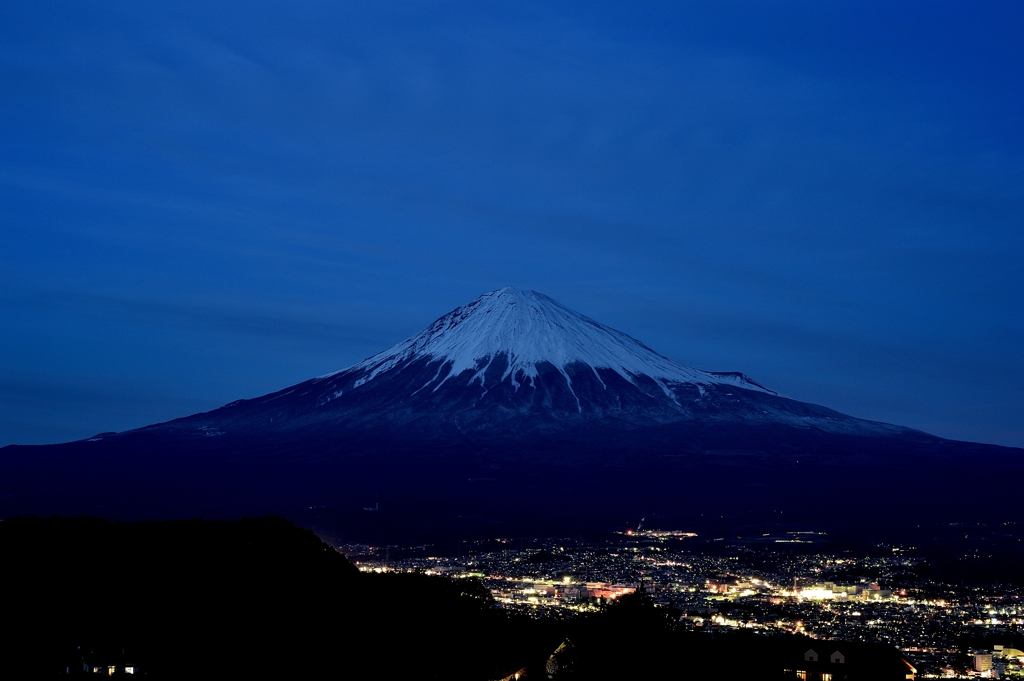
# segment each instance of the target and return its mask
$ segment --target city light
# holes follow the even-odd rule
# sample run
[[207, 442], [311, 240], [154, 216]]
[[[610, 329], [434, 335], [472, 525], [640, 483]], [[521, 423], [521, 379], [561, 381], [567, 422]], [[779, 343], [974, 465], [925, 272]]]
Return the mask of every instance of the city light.
[[[884, 554], [858, 558], [777, 546], [772, 535], [756, 546], [719, 544], [710, 555], [681, 548], [692, 545], [691, 533], [646, 530], [616, 533], [615, 539], [593, 542], [558, 539], [515, 542], [465, 543], [461, 556], [410, 557], [384, 563], [385, 548], [352, 547], [363, 571], [416, 571], [458, 579], [475, 578], [488, 588], [499, 607], [538, 617], [569, 617], [597, 611], [642, 587], [658, 607], [672, 607], [680, 627], [696, 631], [745, 630], [763, 634], [786, 633], [821, 639], [883, 642], [914, 653], [917, 678], [957, 678], [971, 663], [955, 642], [966, 635], [984, 639], [1004, 635], [1008, 645], [1015, 630], [1024, 641], [1024, 606], [1015, 587], [968, 589], [938, 581], [905, 583], [922, 559], [885, 547]], [[995, 658], [1006, 679], [1023, 670], [1022, 659], [1009, 650]]]

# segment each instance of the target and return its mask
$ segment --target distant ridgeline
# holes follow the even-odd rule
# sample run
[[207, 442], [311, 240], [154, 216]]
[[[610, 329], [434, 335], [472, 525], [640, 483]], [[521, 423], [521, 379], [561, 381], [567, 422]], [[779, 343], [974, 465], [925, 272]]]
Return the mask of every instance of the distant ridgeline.
[[488, 293], [443, 316], [417, 334], [357, 364], [251, 399], [236, 400], [218, 409], [119, 433], [102, 433], [73, 443], [0, 447], [0, 516], [93, 514], [132, 520], [277, 514], [293, 518], [315, 506], [330, 515], [347, 514], [378, 504], [421, 540], [469, 515], [483, 519], [480, 537], [490, 537], [499, 523], [503, 534], [543, 535], [621, 526], [626, 518], [659, 516], [687, 526], [702, 517], [783, 512], [789, 520], [855, 522], [869, 527], [892, 522], [999, 522], [1024, 520], [1017, 497], [992, 487], [994, 470], [1005, 481], [1024, 475], [1023, 449], [947, 440], [905, 427], [860, 419], [782, 395], [739, 372], [702, 371], [667, 358], [633, 338], [574, 311], [537, 292], [506, 288]]
[[650, 678], [787, 679], [877, 680], [913, 678], [914, 669], [893, 647], [812, 640], [799, 636], [707, 635], [674, 630], [675, 612], [656, 607], [643, 591], [616, 600], [602, 613], [570, 621], [538, 620], [501, 611], [480, 582], [412, 574], [364, 574], [312, 533], [281, 519], [269, 517], [228, 522], [186, 521], [123, 524], [87, 518], [15, 518], [0, 523], [0, 554], [3, 558], [4, 594], [0, 662], [4, 678], [43, 678], [82, 674], [164, 678], [291, 678], [508, 680], [521, 678], [638, 679]]

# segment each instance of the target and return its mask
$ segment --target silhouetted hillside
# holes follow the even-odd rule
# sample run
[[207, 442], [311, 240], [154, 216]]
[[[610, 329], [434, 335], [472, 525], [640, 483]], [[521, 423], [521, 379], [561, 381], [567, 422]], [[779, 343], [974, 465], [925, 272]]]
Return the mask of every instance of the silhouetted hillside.
[[495, 609], [489, 593], [475, 580], [454, 580], [411, 574], [363, 574], [315, 535], [281, 519], [271, 517], [230, 522], [186, 521], [123, 524], [88, 518], [16, 518], [0, 523], [0, 552], [4, 557], [4, 622], [9, 634], [2, 641], [2, 666], [16, 678], [81, 672], [83, 667], [134, 666], [136, 673], [163, 678], [237, 678], [249, 675], [307, 678], [320, 674], [358, 678], [482, 679], [500, 676], [530, 648], [552, 651], [559, 641], [554, 633], [549, 644], [535, 622], [510, 618]]

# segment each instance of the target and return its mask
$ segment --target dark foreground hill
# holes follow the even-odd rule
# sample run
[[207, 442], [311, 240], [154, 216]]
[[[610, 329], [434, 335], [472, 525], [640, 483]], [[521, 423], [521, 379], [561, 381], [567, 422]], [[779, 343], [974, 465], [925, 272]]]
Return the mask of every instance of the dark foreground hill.
[[[913, 670], [897, 651], [885, 645], [837, 643], [792, 636], [708, 635], [676, 630], [677, 612], [655, 607], [643, 591], [611, 603], [603, 612], [569, 621], [544, 621], [496, 610], [489, 593], [477, 581], [412, 574], [360, 574], [348, 561], [309, 532], [277, 518], [125, 524], [87, 518], [16, 518], [0, 523], [0, 553], [3, 557], [4, 591], [0, 658], [4, 679], [110, 675], [172, 679], [300, 678], [464, 680], [577, 679], [620, 681], [661, 678], [759, 681], [794, 678], [794, 670], [831, 673], [836, 681], [903, 679]], [[837, 650], [845, 657], [841, 667], [829, 660]], [[808, 661], [807, 650], [814, 648], [819, 659]]]
[[484, 296], [442, 317], [419, 334], [356, 365], [255, 399], [237, 401], [216, 410], [122, 433], [104, 433], [83, 441], [51, 446], [11, 446], [0, 449], [0, 517], [15, 514], [96, 514], [114, 518], [233, 517], [274, 513], [291, 517], [314, 506], [340, 515], [376, 505], [403, 516], [406, 529], [427, 532], [466, 517], [481, 518], [484, 534], [551, 534], [657, 515], [686, 523], [699, 515], [784, 512], [789, 519], [877, 522], [898, 518], [1000, 521], [1022, 518], [1020, 504], [992, 482], [1024, 474], [1023, 450], [947, 440], [905, 427], [863, 420], [786, 397], [740, 373], [701, 371], [668, 359], [626, 335], [595, 322], [538, 293], [507, 288]]
[[528, 651], [552, 648], [559, 642], [534, 622], [513, 619], [494, 609], [490, 594], [475, 580], [454, 581], [412, 574], [364, 574], [312, 533], [279, 518], [231, 521], [188, 521], [124, 524], [89, 518], [15, 518], [0, 523], [0, 543], [4, 580], [3, 613], [5, 635], [0, 638], [0, 654], [5, 678], [53, 677], [72, 671], [132, 667], [134, 672], [158, 678], [357, 678], [483, 679], [503, 676], [505, 667], [515, 666]]

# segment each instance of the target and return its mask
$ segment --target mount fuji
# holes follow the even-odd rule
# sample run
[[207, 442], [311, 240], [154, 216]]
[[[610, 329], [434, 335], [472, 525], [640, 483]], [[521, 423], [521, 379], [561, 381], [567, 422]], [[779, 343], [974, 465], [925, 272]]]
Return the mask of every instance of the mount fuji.
[[571, 310], [540, 293], [507, 287], [487, 294], [443, 316], [418, 334], [359, 363], [259, 398], [236, 401], [212, 411], [122, 433], [104, 433], [83, 441], [50, 446], [10, 446], [0, 450], [0, 513], [101, 513], [120, 517], [286, 513], [302, 508], [361, 509], [370, 503], [400, 510], [411, 524], [428, 517], [473, 517], [510, 526], [533, 517], [557, 525], [656, 513], [671, 516], [735, 512], [878, 516], [889, 513], [1010, 512], [1014, 505], [993, 499], [971, 505], [954, 503], [956, 491], [980, 483], [994, 466], [1007, 472], [1022, 469], [1022, 450], [946, 440], [907, 428], [859, 419], [783, 396], [741, 373], [696, 370], [663, 356], [634, 339]]
[[445, 315], [415, 336], [352, 366], [259, 398], [235, 402], [215, 411], [155, 428], [195, 429], [206, 434], [265, 428], [305, 428], [315, 423], [370, 427], [382, 426], [444, 432], [451, 430], [485, 439], [510, 429], [520, 439], [525, 432], [556, 432], [575, 427], [616, 425], [633, 428], [678, 422], [784, 424], [833, 432], [868, 434], [910, 433], [908, 429], [856, 419], [827, 409], [790, 400], [738, 372], [704, 372], [667, 359], [631, 337], [570, 310], [543, 294], [508, 287], [489, 293]]

